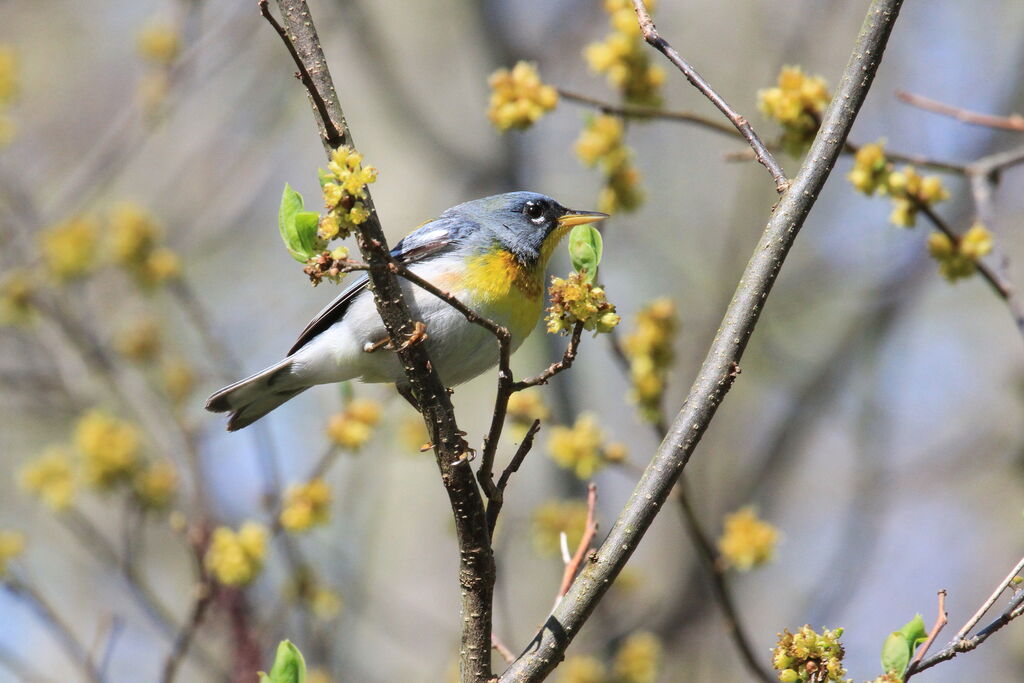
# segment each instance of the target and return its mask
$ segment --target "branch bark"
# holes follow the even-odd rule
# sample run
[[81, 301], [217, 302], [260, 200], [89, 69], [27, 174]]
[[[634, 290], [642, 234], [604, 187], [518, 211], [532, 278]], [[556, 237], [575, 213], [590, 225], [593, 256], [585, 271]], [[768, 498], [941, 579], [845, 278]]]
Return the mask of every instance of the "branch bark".
[[715, 338], [684, 405], [604, 543], [526, 649], [500, 677], [500, 681], [541, 681], [551, 672], [629, 558], [664, 503], [734, 379], [733, 374], [789, 250], [831, 172], [873, 80], [903, 0], [873, 0], [837, 90], [802, 167], [774, 209], [765, 230], [745, 270]]
[[[414, 398], [431, 436], [437, 462], [454, 514], [460, 557], [459, 580], [461, 588], [462, 633], [460, 655], [460, 668], [463, 681], [483, 682], [491, 678], [491, 609], [495, 570], [484, 505], [471, 469], [463, 458], [468, 449], [457, 425], [450, 397], [421, 344], [402, 344], [415, 330], [397, 276], [389, 267], [389, 251], [377, 213], [368, 192], [365, 202], [371, 217], [358, 228], [357, 243], [368, 270], [369, 281], [377, 308], [404, 370]], [[320, 43], [306, 0], [277, 0], [284, 30], [282, 35], [304, 78], [328, 155], [336, 143], [354, 145]]]

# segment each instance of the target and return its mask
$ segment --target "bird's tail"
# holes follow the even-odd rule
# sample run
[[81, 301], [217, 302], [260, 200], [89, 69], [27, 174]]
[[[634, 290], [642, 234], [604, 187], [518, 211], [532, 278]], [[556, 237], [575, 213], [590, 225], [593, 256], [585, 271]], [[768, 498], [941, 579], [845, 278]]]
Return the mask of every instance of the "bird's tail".
[[214, 393], [208, 400], [205, 407], [212, 412], [230, 412], [227, 429], [233, 431], [246, 427], [308, 388], [309, 386], [296, 383], [296, 378], [291, 374], [292, 358], [288, 358], [262, 371], [228, 386]]

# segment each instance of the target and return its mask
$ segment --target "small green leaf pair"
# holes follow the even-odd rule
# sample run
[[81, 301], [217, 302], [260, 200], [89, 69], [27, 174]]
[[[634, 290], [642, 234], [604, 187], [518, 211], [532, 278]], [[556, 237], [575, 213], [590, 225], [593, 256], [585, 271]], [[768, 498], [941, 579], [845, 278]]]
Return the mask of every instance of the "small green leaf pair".
[[307, 671], [304, 659], [298, 648], [288, 640], [284, 640], [278, 646], [274, 663], [269, 673], [259, 672], [259, 683], [305, 683]]
[[922, 618], [919, 613], [900, 629], [890, 634], [883, 645], [881, 661], [884, 672], [893, 672], [902, 677], [918, 645], [927, 640], [928, 634]]
[[304, 210], [304, 202], [302, 196], [286, 184], [283, 193], [279, 210], [279, 231], [286, 247], [294, 259], [304, 264], [311, 258], [321, 253], [325, 247], [324, 242], [318, 236], [319, 213]]
[[586, 282], [593, 283], [602, 257], [603, 249], [603, 241], [599, 231], [589, 224], [582, 224], [574, 227], [569, 236], [568, 247], [573, 267], [578, 272], [582, 273]]

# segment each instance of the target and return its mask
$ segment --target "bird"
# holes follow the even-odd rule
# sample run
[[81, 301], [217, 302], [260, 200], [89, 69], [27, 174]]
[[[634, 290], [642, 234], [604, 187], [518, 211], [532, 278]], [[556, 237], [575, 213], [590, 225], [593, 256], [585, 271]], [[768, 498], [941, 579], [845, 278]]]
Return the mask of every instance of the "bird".
[[[569, 210], [547, 195], [519, 190], [472, 200], [447, 209], [437, 218], [422, 224], [393, 247], [391, 257], [428, 282], [449, 293], [478, 314], [505, 327], [510, 333], [510, 346], [513, 353], [535, 328], [543, 308], [545, 269], [556, 246], [574, 226], [596, 222], [609, 217], [602, 212]], [[366, 275], [362, 274], [313, 318], [281, 361], [210, 395], [205, 408], [214, 413], [229, 413], [228, 432], [244, 428], [312, 386], [358, 379], [365, 383], [393, 383], [408, 396], [408, 381], [397, 356], [383, 348], [389, 337], [378, 314]], [[402, 278], [400, 284], [413, 319], [424, 323], [426, 351], [445, 386], [453, 387], [479, 375], [498, 364], [499, 356], [491, 331], [472, 323], [448, 302]]]

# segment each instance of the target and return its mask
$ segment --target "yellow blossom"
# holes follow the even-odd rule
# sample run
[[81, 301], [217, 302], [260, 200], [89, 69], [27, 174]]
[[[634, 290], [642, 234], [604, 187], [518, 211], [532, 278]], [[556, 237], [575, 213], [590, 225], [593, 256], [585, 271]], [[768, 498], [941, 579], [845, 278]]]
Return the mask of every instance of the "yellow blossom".
[[759, 519], [754, 508], [747, 506], [726, 516], [723, 535], [718, 539], [718, 549], [723, 559], [728, 565], [741, 571], [746, 571], [763, 564], [771, 560], [779, 537], [779, 532], [774, 526]]
[[204, 560], [206, 567], [221, 584], [234, 586], [245, 585], [252, 581], [262, 568], [266, 551], [267, 529], [262, 525], [248, 520], [236, 532], [227, 527], [222, 526], [214, 529]]
[[487, 114], [490, 121], [502, 132], [512, 129], [526, 129], [557, 105], [559, 95], [553, 87], [542, 82], [535, 65], [520, 60], [511, 70], [502, 68], [494, 72], [488, 79], [488, 83], [492, 90]]
[[32, 300], [34, 289], [33, 279], [30, 270], [23, 268], [16, 268], [9, 271], [0, 283], [0, 324], [23, 324], [31, 319], [32, 311]]
[[587, 166], [593, 166], [621, 147], [624, 134], [624, 128], [621, 120], [617, 117], [609, 115], [600, 115], [591, 118], [575, 144], [575, 149], [578, 156]]
[[321, 478], [316, 478], [305, 483], [291, 486], [286, 493], [284, 505], [279, 517], [282, 527], [291, 532], [303, 532], [314, 526], [325, 524], [329, 521], [332, 493], [328, 484]]
[[509, 398], [507, 406], [507, 416], [512, 425], [514, 436], [518, 439], [524, 438], [529, 428], [535, 420], [547, 420], [550, 414], [548, 408], [543, 401], [541, 390], [534, 388], [513, 393]]
[[115, 346], [120, 354], [131, 360], [138, 362], [146, 362], [154, 360], [160, 352], [162, 344], [159, 325], [153, 318], [144, 318], [136, 321], [130, 326], [124, 329], [118, 334], [115, 340]]
[[938, 176], [921, 176], [913, 166], [905, 166], [901, 170], [890, 172], [884, 182], [884, 187], [893, 198], [893, 210], [890, 216], [890, 221], [897, 226], [912, 227], [916, 224], [916, 216], [921, 206], [931, 206], [950, 197]]
[[82, 458], [84, 478], [87, 484], [102, 489], [107, 489], [131, 476], [138, 468], [141, 439], [138, 430], [131, 424], [98, 410], [93, 410], [81, 417], [76, 424], [74, 435], [74, 443]]
[[165, 66], [171, 64], [179, 54], [180, 48], [180, 38], [177, 28], [172, 24], [158, 20], [152, 20], [140, 29], [136, 37], [136, 46], [141, 57], [154, 63]]
[[19, 472], [19, 485], [28, 493], [41, 499], [45, 505], [58, 512], [67, 509], [73, 501], [76, 489], [71, 456], [67, 448], [59, 446], [50, 446], [38, 457], [22, 466]]
[[[643, 39], [636, 15], [629, 0], [608, 0], [604, 5], [611, 30], [603, 40], [589, 44], [584, 50], [584, 57], [593, 72], [605, 75], [609, 85], [619, 91], [628, 103], [657, 106], [661, 103], [660, 89], [665, 79], [665, 73], [662, 68], [651, 63], [651, 54]], [[653, 2], [647, 2], [648, 9], [653, 12]]]
[[378, 172], [374, 166], [362, 166], [363, 156], [348, 145], [333, 150], [327, 171], [321, 173], [321, 187], [327, 212], [320, 217], [318, 234], [321, 239], [326, 241], [349, 236], [354, 228], [369, 219], [370, 211], [363, 201], [367, 198], [366, 186], [376, 181]]
[[556, 670], [558, 683], [606, 683], [607, 675], [605, 667], [601, 661], [591, 656], [574, 655], [566, 657], [564, 661]]
[[586, 413], [579, 416], [572, 428], [559, 425], [552, 428], [548, 443], [548, 449], [553, 460], [562, 468], [572, 470], [579, 479], [588, 479], [598, 470], [606, 464], [602, 448], [605, 438], [594, 415]]
[[136, 474], [133, 480], [133, 485], [135, 497], [143, 507], [155, 510], [165, 509], [173, 499], [177, 492], [178, 484], [178, 478], [176, 470], [169, 462], [159, 461], [146, 466]]
[[112, 258], [118, 265], [131, 266], [144, 259], [152, 250], [158, 241], [162, 233], [154, 218], [141, 206], [133, 202], [124, 201], [117, 204], [111, 209], [109, 220]]
[[976, 223], [956, 241], [943, 233], [935, 232], [928, 236], [928, 251], [939, 264], [940, 273], [947, 279], [951, 281], [971, 276], [976, 272], [978, 260], [992, 251], [992, 236], [982, 223]]
[[638, 404], [642, 415], [651, 422], [661, 418], [661, 403], [669, 370], [674, 359], [672, 346], [678, 323], [674, 304], [669, 298], [659, 298], [644, 307], [637, 315], [636, 329], [623, 339], [623, 350], [630, 361], [630, 374], [632, 382], [631, 399]]
[[539, 555], [558, 555], [560, 551], [560, 533], [566, 533], [569, 547], [573, 549], [579, 544], [585, 527], [587, 514], [587, 504], [581, 501], [549, 501], [538, 506], [533, 512], [531, 529], [534, 548]]
[[783, 127], [782, 146], [793, 155], [802, 153], [813, 138], [820, 124], [820, 119], [831, 98], [826, 82], [822, 77], [805, 75], [800, 66], [784, 66], [779, 73], [776, 87], [760, 90], [758, 94], [758, 107], [766, 117], [778, 121]]
[[14, 47], [8, 44], [0, 44], [0, 108], [8, 104], [15, 99], [18, 93], [18, 80], [17, 76], [18, 68], [18, 58]]
[[152, 251], [145, 261], [143, 267], [138, 273], [140, 282], [145, 285], [152, 286], [161, 284], [169, 280], [175, 279], [181, 275], [181, 259], [175, 251], [167, 247], [160, 247]]
[[355, 399], [350, 402], [343, 411], [333, 416], [328, 422], [327, 431], [328, 438], [338, 446], [348, 449], [357, 449], [364, 445], [372, 436], [374, 427], [380, 420], [380, 406], [378, 402], [367, 399]]
[[0, 580], [7, 572], [8, 563], [12, 560], [23, 554], [25, 546], [25, 539], [24, 534], [14, 531], [0, 529]]
[[972, 226], [961, 238], [960, 247], [960, 251], [967, 257], [973, 260], [976, 260], [992, 252], [993, 244], [992, 235], [982, 223], [976, 222]]
[[68, 219], [44, 230], [40, 237], [42, 256], [48, 272], [60, 281], [67, 281], [87, 274], [94, 267], [99, 235], [99, 227], [97, 221], [90, 217], [79, 216]]
[[584, 329], [598, 333], [608, 333], [619, 323], [620, 318], [615, 311], [615, 306], [607, 302], [604, 290], [585, 279], [582, 274], [575, 272], [565, 279], [553, 276], [549, 290], [551, 305], [547, 310], [546, 323], [548, 332], [568, 334], [577, 322], [582, 322]]
[[661, 641], [651, 632], [638, 632], [629, 636], [622, 644], [616, 654], [612, 667], [615, 683], [655, 683], [660, 664], [662, 649]]
[[324, 586], [317, 586], [313, 592], [310, 601], [310, 609], [317, 618], [322, 621], [328, 621], [337, 617], [341, 610], [343, 605], [342, 599], [339, 593]]
[[624, 144], [624, 129], [621, 120], [611, 115], [600, 115], [589, 119], [575, 145], [576, 154], [584, 164], [591, 167], [599, 165], [604, 177], [604, 186], [599, 197], [599, 209], [607, 213], [636, 210], [641, 204], [644, 196], [640, 184], [640, 171], [632, 164], [632, 151]]
[[806, 682], [812, 680], [819, 682], [843, 682], [846, 672], [843, 666], [844, 649], [839, 640], [843, 632], [842, 628], [831, 630], [825, 629], [819, 634], [806, 624], [794, 634], [786, 630], [779, 634], [779, 639], [773, 651], [772, 664], [779, 673], [779, 680], [787, 683]]
[[854, 164], [847, 177], [857, 190], [869, 196], [877, 192], [888, 192], [887, 183], [891, 166], [886, 158], [884, 150], [884, 140], [876, 143], [867, 144], [858, 149], [854, 157]]
[[161, 376], [164, 390], [174, 405], [179, 405], [187, 399], [195, 387], [196, 381], [195, 374], [189, 364], [180, 358], [170, 358], [164, 360], [161, 366]]

